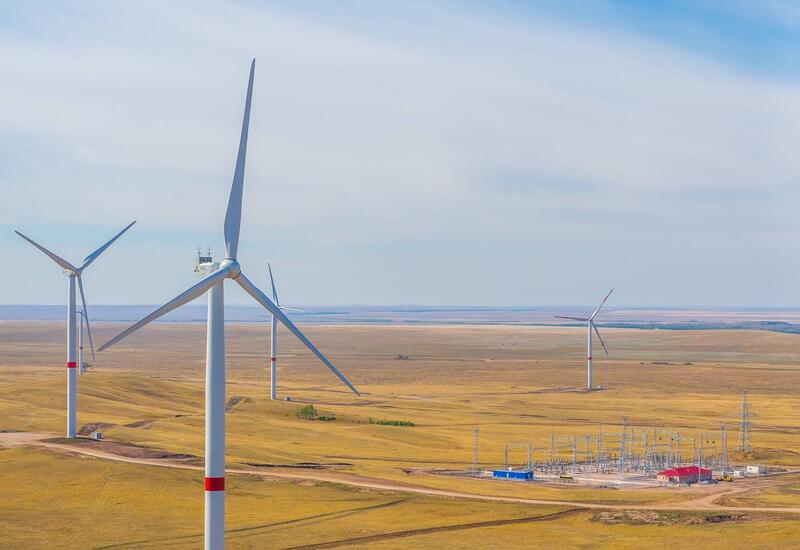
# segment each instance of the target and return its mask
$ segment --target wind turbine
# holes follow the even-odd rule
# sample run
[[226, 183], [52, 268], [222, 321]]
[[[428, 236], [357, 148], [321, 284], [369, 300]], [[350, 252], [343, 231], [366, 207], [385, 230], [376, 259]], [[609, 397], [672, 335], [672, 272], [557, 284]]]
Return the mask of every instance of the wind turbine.
[[[271, 343], [270, 366], [270, 400], [277, 400], [277, 372], [276, 368], [277, 354], [277, 319], [273, 314], [271, 317]], [[267, 264], [274, 303], [283, 311], [293, 311], [298, 312], [302, 310], [280, 306], [271, 266], [269, 262]]]
[[83, 374], [85, 370], [83, 337], [84, 331], [84, 319], [86, 323], [93, 363], [95, 362], [95, 352], [93, 344], [93, 340], [87, 314], [84, 306], [78, 313], [80, 317], [80, 324], [78, 342], [78, 370], [79, 374]]
[[[277, 319], [273, 314], [271, 317], [271, 342], [270, 365], [270, 400], [277, 400], [276, 390], [277, 382], [276, 359], [277, 361]], [[280, 306], [270, 262], [267, 263], [273, 298], [276, 306], [280, 307]]]
[[593, 389], [592, 384], [592, 330], [594, 330], [600, 341], [606, 354], [608, 354], [607, 347], [594, 322], [594, 318], [603, 306], [613, 291], [613, 287], [599, 305], [588, 318], [561, 316], [555, 316], [556, 318], [573, 320], [587, 323], [587, 345], [588, 349], [587, 356], [587, 390], [591, 391]]
[[106, 349], [150, 322], [208, 292], [206, 368], [205, 427], [205, 549], [216, 550], [224, 547], [224, 539], [225, 378], [224, 327], [224, 280], [232, 279], [283, 324], [339, 378], [355, 395], [360, 395], [354, 386], [345, 377], [303, 334], [269, 298], [242, 273], [237, 257], [240, 227], [246, 151], [255, 66], [255, 59], [251, 63], [238, 154], [224, 224], [226, 258], [208, 275], [179, 295], [102, 345], [99, 351]]
[[[82, 307], [78, 312], [80, 319], [80, 325], [78, 335], [78, 373], [82, 375], [85, 371], [84, 350], [83, 334], [84, 336], [84, 321], [85, 319], [88, 334], [93, 363], [96, 361], [93, 343], [93, 339], [88, 317], [88, 313], [85, 309], [85, 302]], [[96, 285], [94, 289], [90, 294], [89, 297], [90, 301], [97, 288]]]
[[[74, 438], [76, 434], [76, 307], [76, 279], [80, 294], [84, 314], [86, 310], [86, 303], [82, 281], [82, 272], [101, 255], [104, 251], [136, 222], [132, 222], [99, 248], [87, 256], [81, 265], [77, 267], [29, 238], [20, 232], [15, 230], [18, 235], [40, 250], [61, 267], [68, 280], [67, 336], [67, 438]], [[88, 317], [86, 317], [87, 328], [89, 326]]]

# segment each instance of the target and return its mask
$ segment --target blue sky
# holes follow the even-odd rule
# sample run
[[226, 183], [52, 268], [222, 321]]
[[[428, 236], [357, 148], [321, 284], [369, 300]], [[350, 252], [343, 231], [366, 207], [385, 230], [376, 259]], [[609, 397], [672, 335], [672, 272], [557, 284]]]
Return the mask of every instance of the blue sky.
[[[246, 183], [240, 258], [250, 278], [265, 284], [265, 261], [272, 261], [286, 303], [343, 304], [579, 305], [593, 303], [612, 285], [619, 305], [800, 306], [795, 280], [800, 269], [797, 177], [800, 173], [800, 8], [790, 2], [697, 2], [304, 2], [282, 3], [148, 2], [0, 3], [0, 242], [9, 267], [0, 272], [0, 303], [63, 303], [66, 283], [55, 265], [12, 233], [16, 228], [75, 262], [131, 220], [140, 222], [84, 275], [96, 304], [161, 303], [193, 282], [192, 263], [198, 245], [222, 251], [222, 222], [234, 164], [249, 58], [258, 58]], [[243, 303], [248, 299], [231, 286], [230, 299]]]

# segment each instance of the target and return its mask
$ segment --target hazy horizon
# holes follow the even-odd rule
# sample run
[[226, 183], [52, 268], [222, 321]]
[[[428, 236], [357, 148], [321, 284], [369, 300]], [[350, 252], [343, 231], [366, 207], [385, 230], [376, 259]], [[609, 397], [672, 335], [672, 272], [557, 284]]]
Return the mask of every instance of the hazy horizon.
[[[286, 312], [296, 323], [335, 325], [369, 324], [388, 325], [457, 325], [586, 326], [575, 321], [555, 318], [559, 315], [583, 317], [591, 312], [596, 306], [523, 306], [508, 307], [478, 306], [369, 305], [310, 305], [290, 304], [300, 310]], [[602, 309], [595, 320], [600, 326], [623, 328], [662, 328], [680, 330], [729, 328], [761, 329], [795, 333], [800, 332], [800, 308], [672, 308], [652, 307], [610, 307]], [[0, 322], [47, 321], [62, 323], [66, 313], [66, 305], [0, 305]], [[94, 305], [89, 308], [89, 317], [93, 323], [132, 323], [144, 317], [156, 308], [156, 304], [136, 305]], [[228, 322], [241, 323], [263, 323], [266, 328], [269, 324], [269, 313], [257, 304], [226, 304], [225, 317]], [[166, 315], [156, 322], [175, 323], [205, 323], [207, 315], [207, 307], [200, 299]]]

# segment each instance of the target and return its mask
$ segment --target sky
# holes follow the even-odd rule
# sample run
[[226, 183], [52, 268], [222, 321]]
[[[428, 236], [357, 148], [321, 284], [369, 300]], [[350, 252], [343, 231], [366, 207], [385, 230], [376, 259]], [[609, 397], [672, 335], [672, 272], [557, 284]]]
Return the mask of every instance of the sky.
[[[165, 302], [197, 280], [192, 269], [198, 246], [210, 246], [216, 258], [224, 256], [222, 229], [236, 154], [250, 59], [257, 59], [239, 258], [246, 275], [266, 290], [266, 261], [271, 260], [282, 302], [295, 304], [592, 305], [614, 286], [613, 305], [799, 306], [800, 190], [800, 7], [788, 1], [479, 1], [119, 2], [0, 2], [0, 244], [5, 256], [0, 276], [0, 304], [63, 304], [67, 282], [56, 265], [12, 232], [16, 228], [75, 264], [132, 220], [138, 223], [86, 271], [84, 279], [93, 304], [153, 304]], [[228, 301], [248, 304], [248, 296], [229, 284]]]

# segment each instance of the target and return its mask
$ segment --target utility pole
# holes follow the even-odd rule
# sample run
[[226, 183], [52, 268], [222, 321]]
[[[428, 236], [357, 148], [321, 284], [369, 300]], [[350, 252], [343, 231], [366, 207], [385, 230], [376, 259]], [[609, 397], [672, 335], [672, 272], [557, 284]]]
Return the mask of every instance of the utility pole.
[[698, 465], [700, 466], [704, 466], [704, 434], [700, 432], [700, 437], [699, 456]]

